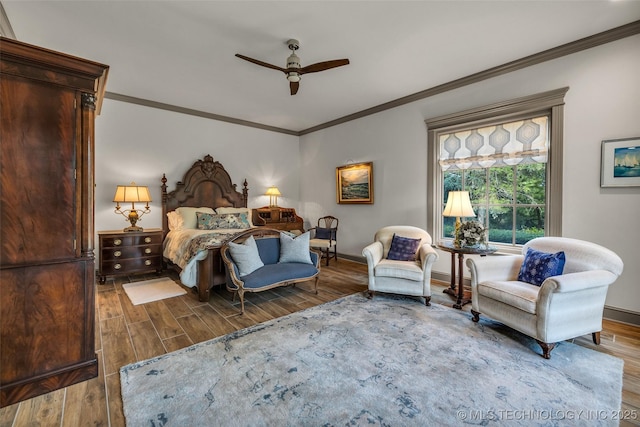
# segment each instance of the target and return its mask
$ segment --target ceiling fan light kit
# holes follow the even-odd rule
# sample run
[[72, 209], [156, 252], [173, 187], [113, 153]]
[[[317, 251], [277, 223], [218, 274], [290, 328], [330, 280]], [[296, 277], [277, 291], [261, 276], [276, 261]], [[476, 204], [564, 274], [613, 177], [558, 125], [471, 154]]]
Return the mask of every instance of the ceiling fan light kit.
[[299, 49], [299, 41], [295, 39], [290, 39], [285, 43], [292, 52], [286, 62], [286, 69], [255, 59], [239, 54], [234, 55], [240, 58], [258, 65], [284, 72], [290, 84], [290, 91], [291, 95], [295, 95], [299, 88], [299, 84], [302, 74], [318, 72], [345, 65], [349, 64], [349, 59], [342, 59], [326, 61], [313, 64], [305, 67], [301, 67], [300, 62], [300, 58], [296, 55], [295, 51]]

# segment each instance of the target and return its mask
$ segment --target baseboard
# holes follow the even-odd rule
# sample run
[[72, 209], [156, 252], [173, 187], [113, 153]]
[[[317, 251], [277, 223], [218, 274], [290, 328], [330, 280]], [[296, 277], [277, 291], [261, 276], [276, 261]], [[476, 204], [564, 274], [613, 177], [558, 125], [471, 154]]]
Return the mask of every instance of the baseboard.
[[[605, 306], [604, 309], [603, 318], [640, 327], [640, 313], [615, 307]], [[446, 284], [450, 283], [451, 279], [450, 274], [438, 272], [432, 272], [432, 280]], [[338, 254], [338, 257], [366, 264], [366, 258], [358, 256], [343, 254]], [[465, 277], [464, 282], [465, 286], [470, 286], [470, 280]]]
[[364, 264], [366, 264], [366, 258], [362, 256], [349, 255], [347, 254], [338, 253], [337, 255], [339, 259], [345, 259]]
[[605, 306], [603, 316], [606, 319], [628, 324], [636, 326], [640, 326], [640, 313], [627, 310], [624, 309]]

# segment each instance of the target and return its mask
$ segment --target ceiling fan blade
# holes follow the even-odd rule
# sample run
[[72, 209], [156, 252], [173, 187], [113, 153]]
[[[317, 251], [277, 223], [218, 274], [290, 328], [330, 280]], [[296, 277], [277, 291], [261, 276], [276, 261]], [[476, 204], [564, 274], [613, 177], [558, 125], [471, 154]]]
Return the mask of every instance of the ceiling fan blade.
[[291, 95], [295, 95], [298, 91], [299, 87], [299, 81], [295, 82], [290, 82], [290, 89]]
[[333, 60], [312, 64], [301, 68], [298, 74], [302, 74], [318, 72], [341, 66], [348, 65], [350, 60], [346, 59], [339, 59], [337, 60]]
[[269, 68], [284, 72], [285, 73], [287, 72], [286, 69], [258, 60], [239, 54], [236, 54], [235, 56], [258, 65]]

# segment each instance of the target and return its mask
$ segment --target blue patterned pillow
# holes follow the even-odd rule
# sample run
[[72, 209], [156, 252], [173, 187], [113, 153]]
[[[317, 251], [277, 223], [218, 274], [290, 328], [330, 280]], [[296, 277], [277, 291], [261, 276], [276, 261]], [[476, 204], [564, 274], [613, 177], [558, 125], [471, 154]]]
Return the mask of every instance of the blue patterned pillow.
[[197, 229], [205, 230], [228, 229], [246, 229], [250, 228], [247, 213], [234, 213], [214, 214], [199, 212], [197, 212]]
[[390, 249], [388, 253], [387, 259], [391, 260], [408, 261], [414, 261], [417, 250], [420, 245], [421, 239], [419, 238], [415, 239], [398, 236], [394, 233]]
[[561, 275], [563, 271], [565, 263], [565, 253], [562, 251], [552, 254], [535, 250], [529, 247], [518, 275], [518, 281], [526, 282], [534, 285], [539, 286], [549, 277]]

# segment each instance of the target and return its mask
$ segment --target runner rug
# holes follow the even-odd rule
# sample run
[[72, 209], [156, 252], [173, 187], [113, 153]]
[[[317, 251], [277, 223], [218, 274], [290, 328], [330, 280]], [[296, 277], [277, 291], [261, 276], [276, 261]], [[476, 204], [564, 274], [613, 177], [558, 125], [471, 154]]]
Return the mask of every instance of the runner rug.
[[357, 294], [248, 328], [162, 356], [122, 367], [120, 371], [124, 412], [128, 426], [167, 426], [206, 425], [229, 426], [310, 426], [331, 425], [408, 426], [473, 424], [482, 425], [617, 425], [615, 418], [621, 404], [623, 360], [564, 341], [554, 349], [550, 361], [543, 358], [535, 341], [494, 322], [483, 319], [477, 324], [470, 321], [470, 314], [435, 304], [428, 308], [415, 299], [380, 295], [371, 301]]

